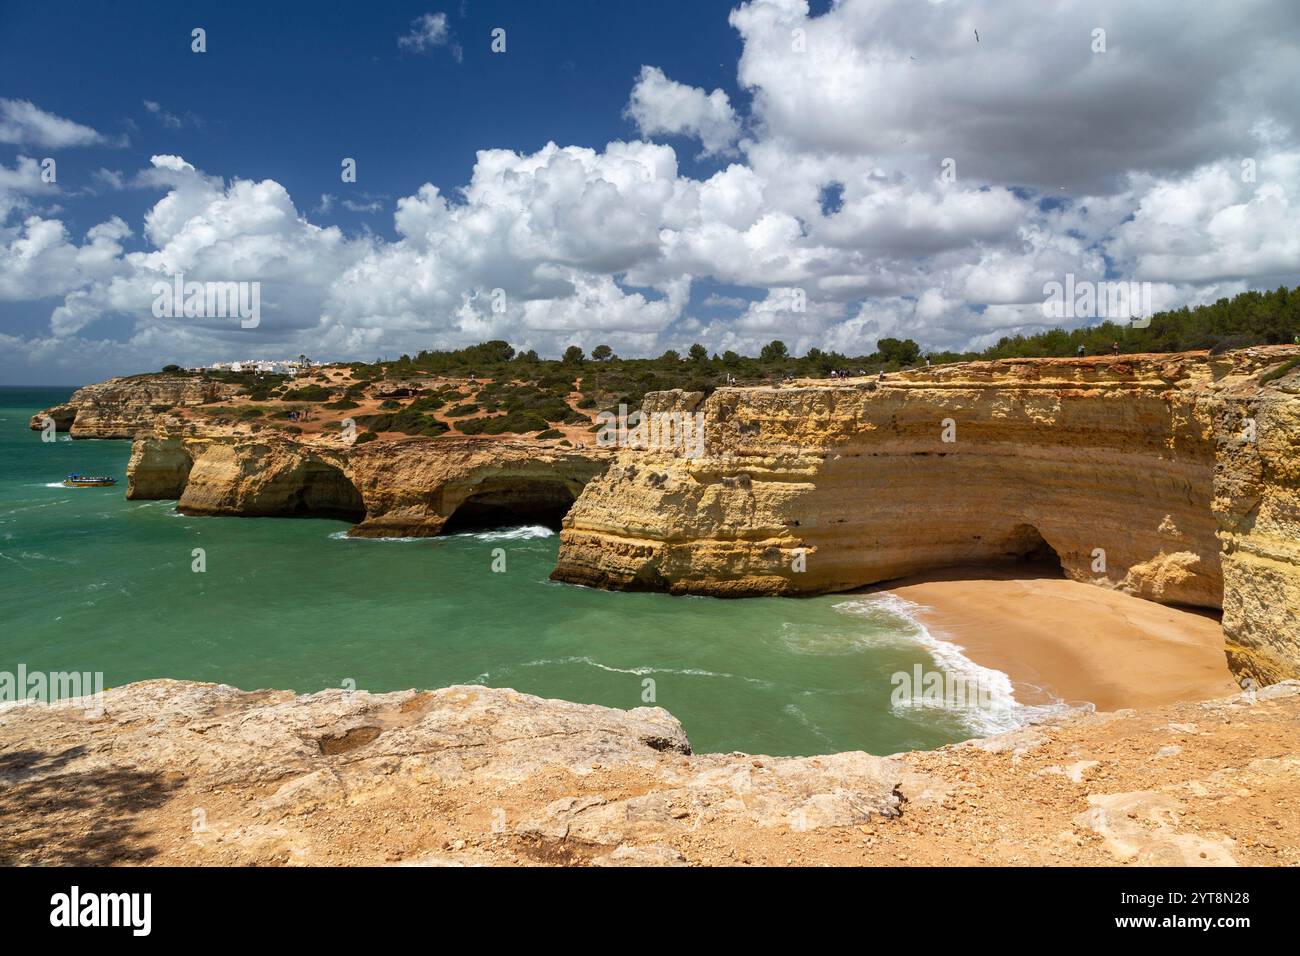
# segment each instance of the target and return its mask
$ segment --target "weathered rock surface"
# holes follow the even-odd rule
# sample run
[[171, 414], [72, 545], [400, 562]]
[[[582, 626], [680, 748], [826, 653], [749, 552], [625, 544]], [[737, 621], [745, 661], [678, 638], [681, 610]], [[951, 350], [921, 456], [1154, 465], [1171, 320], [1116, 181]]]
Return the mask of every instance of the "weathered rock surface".
[[160, 679], [109, 690], [101, 707], [26, 705], [0, 708], [0, 864], [40, 863], [525, 865], [958, 864], [1300, 865], [1300, 681], [1233, 698], [1062, 720], [967, 744], [882, 758], [856, 752], [794, 759], [731, 754], [693, 755], [680, 723], [659, 707], [623, 711], [474, 686], [377, 694], [331, 690], [308, 696]]
[[1019, 558], [1051, 548], [1069, 577], [1164, 602], [1223, 609], [1231, 662], [1238, 672], [1268, 681], [1300, 671], [1300, 369], [1264, 385], [1260, 377], [1298, 352], [1292, 347], [1267, 347], [1207, 357], [1205, 353], [967, 363], [892, 375], [888, 380], [721, 389], [708, 398], [680, 393], [648, 395], [645, 412], [704, 413], [704, 455], [693, 458], [671, 443], [622, 451], [606, 473], [587, 485], [565, 522], [555, 579], [585, 585], [732, 596], [839, 591], [948, 566]]
[[158, 438], [146, 437], [134, 441], [127, 471], [127, 498], [141, 500], [175, 499], [180, 497], [186, 485], [196, 452], [179, 437]]
[[[854, 752], [819, 758], [754, 758], [743, 754], [694, 756], [680, 724], [661, 708], [614, 709], [539, 698], [504, 689], [454, 686], [431, 692], [366, 693], [330, 690], [304, 697], [278, 691], [243, 692], [224, 686], [161, 680], [130, 685], [106, 692], [101, 715], [77, 706], [28, 705], [0, 710], [0, 777], [7, 831], [0, 839], [0, 863], [27, 861], [8, 828], [21, 816], [23, 826], [41, 825], [38, 794], [104, 784], [103, 810], [121, 813], [110, 780], [174, 806], [173, 829], [192, 830], [198, 853], [215, 862], [225, 848], [255, 852], [272, 834], [289, 861], [313, 862], [321, 857], [319, 837], [306, 831], [306, 819], [399, 795], [456, 817], [471, 810], [484, 819], [482, 834], [505, 834], [530, 843], [566, 844], [584, 856], [610, 854], [629, 841], [650, 842], [688, 833], [704, 819], [763, 829], [841, 827], [899, 814], [898, 766], [890, 760]], [[638, 781], [634, 792], [588, 793], [583, 781], [600, 771], [631, 775]], [[476, 793], [475, 805], [448, 809], [441, 793]], [[536, 799], [495, 803], [497, 794], [524, 790]], [[626, 862], [627, 851], [609, 862]]]
[[1293, 372], [1261, 389], [1248, 391], [1225, 407], [1214, 487], [1214, 505], [1222, 546], [1224, 630], [1228, 640], [1229, 661], [1234, 670], [1266, 683], [1300, 674], [1300, 372]]
[[237, 429], [190, 428], [188, 434], [160, 427], [159, 436], [137, 439], [129, 467], [128, 498], [177, 498], [179, 511], [190, 514], [260, 516], [329, 515], [359, 522], [351, 533], [360, 537], [438, 535], [453, 516], [464, 522], [491, 521], [498, 515], [558, 523], [586, 483], [606, 466], [611, 455], [601, 449], [568, 451], [517, 440], [456, 439], [375, 441], [351, 447], [339, 441], [300, 442], [289, 437]]
[[605, 470], [612, 456], [601, 449], [568, 450], [542, 446], [523, 440], [442, 439], [426, 442], [371, 442], [348, 453], [345, 471], [356, 486], [366, 507], [364, 520], [350, 533], [366, 537], [438, 534], [452, 518], [472, 524], [524, 519], [558, 524], [588, 481]]
[[78, 389], [66, 403], [33, 416], [29, 426], [34, 430], [40, 430], [47, 415], [55, 421], [57, 431], [69, 432], [73, 438], [128, 439], [151, 434], [159, 417], [172, 408], [201, 405], [232, 396], [239, 391], [238, 387], [196, 376], [162, 374], [116, 378]]

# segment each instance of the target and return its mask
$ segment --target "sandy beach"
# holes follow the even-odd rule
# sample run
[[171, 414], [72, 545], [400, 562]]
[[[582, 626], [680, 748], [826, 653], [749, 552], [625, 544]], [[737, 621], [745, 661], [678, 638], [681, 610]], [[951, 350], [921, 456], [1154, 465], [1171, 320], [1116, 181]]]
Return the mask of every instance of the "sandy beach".
[[1225, 663], [1223, 634], [1217, 617], [1207, 612], [1168, 607], [1111, 590], [1046, 574], [1025, 576], [1022, 568], [960, 568], [905, 580], [879, 588], [921, 606], [920, 618], [935, 637], [958, 644], [973, 661], [1006, 673], [1013, 679], [1017, 700], [1028, 705], [1061, 699], [1071, 702], [1091, 702], [1100, 711], [1159, 706], [1175, 702], [1223, 697], [1238, 691]]

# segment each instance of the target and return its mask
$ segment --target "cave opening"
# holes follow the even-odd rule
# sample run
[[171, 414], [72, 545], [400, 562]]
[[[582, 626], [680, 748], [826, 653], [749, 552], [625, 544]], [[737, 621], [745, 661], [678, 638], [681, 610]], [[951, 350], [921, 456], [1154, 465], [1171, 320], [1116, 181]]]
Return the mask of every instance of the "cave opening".
[[1064, 571], [1059, 554], [1046, 540], [1038, 529], [1030, 524], [1018, 524], [1011, 532], [1004, 548], [1004, 555], [1016, 564], [1039, 573], [1055, 576], [1064, 576]]
[[295, 492], [287, 510], [292, 515], [307, 517], [327, 517], [357, 522], [365, 518], [365, 505], [361, 494], [352, 482], [340, 469], [322, 462], [309, 462], [304, 467], [301, 484]]
[[517, 481], [497, 486], [483, 487], [463, 500], [448, 518], [442, 529], [443, 534], [471, 532], [523, 526], [540, 525], [558, 531], [564, 519], [577, 497], [566, 483], [557, 481]]

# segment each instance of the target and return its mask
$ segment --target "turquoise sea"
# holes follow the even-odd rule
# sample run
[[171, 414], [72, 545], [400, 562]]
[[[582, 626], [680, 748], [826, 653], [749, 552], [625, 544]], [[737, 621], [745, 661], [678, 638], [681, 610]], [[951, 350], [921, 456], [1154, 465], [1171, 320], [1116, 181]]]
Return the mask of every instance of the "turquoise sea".
[[[30, 415], [69, 396], [71, 389], [2, 388], [0, 392], [0, 671], [102, 671], [106, 687], [158, 676], [308, 692], [340, 686], [375, 691], [479, 683], [582, 702], [632, 709], [651, 697], [682, 721], [695, 749], [791, 755], [862, 749], [879, 754], [937, 746], [1007, 725], [1008, 711], [992, 714], [892, 707], [890, 675], [915, 668], [966, 666], [954, 647], [935, 641], [888, 594], [736, 600], [604, 592], [550, 582], [559, 539], [550, 529], [531, 527], [419, 540], [352, 540], [343, 521], [307, 519], [197, 518], [177, 515], [172, 501], [137, 502], [124, 499], [129, 441], [45, 441], [27, 427]], [[113, 488], [65, 489], [60, 480], [70, 472], [111, 474], [120, 480]], [[193, 571], [195, 548], [205, 552], [206, 572]], [[493, 572], [494, 549], [504, 552], [505, 572]]]

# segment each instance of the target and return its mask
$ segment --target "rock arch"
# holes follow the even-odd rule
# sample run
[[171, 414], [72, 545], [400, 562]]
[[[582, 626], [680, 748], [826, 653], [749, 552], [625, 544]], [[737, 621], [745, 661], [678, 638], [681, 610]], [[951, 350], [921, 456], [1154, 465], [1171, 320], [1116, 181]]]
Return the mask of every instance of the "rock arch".
[[295, 516], [325, 517], [338, 518], [355, 522], [365, 517], [365, 506], [361, 493], [342, 469], [319, 459], [304, 460], [301, 472], [301, 480], [286, 501], [283, 513]]
[[558, 530], [575, 501], [579, 490], [563, 479], [537, 476], [517, 476], [509, 478], [489, 479], [476, 486], [452, 507], [442, 528], [443, 534], [497, 527], [528, 525], [543, 525]]

